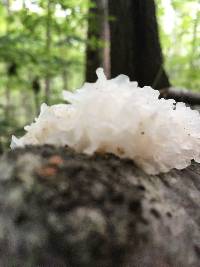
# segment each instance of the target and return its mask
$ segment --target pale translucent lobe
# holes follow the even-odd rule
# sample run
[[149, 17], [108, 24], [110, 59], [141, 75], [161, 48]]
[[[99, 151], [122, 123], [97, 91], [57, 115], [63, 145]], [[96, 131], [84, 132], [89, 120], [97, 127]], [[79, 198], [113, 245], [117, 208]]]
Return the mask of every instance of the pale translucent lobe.
[[142, 88], [138, 87], [137, 82], [131, 82], [127, 76], [121, 75], [111, 80], [107, 80], [101, 68], [97, 70], [98, 79], [96, 83], [87, 83], [80, 89], [73, 93], [69, 92], [64, 92], [64, 97], [70, 104], [61, 104], [48, 107], [44, 103], [41, 108], [41, 113], [34, 123], [25, 127], [26, 135], [19, 139], [13, 137], [11, 145], [12, 148], [29, 144], [38, 145], [44, 144], [67, 145], [79, 152], [90, 154], [97, 152], [105, 153], [110, 152], [124, 158], [130, 158], [147, 173], [152, 174], [156, 174], [162, 172], [166, 172], [173, 168], [182, 169], [190, 165], [192, 159], [200, 161], [200, 116], [198, 112], [192, 110], [183, 103], [177, 103], [173, 100], [159, 99], [159, 92], [147, 86]]

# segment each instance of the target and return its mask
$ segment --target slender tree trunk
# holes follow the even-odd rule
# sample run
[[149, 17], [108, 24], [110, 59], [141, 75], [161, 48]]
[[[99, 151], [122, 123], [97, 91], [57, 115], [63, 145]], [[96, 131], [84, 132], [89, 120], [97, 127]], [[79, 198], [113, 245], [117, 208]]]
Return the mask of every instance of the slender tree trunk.
[[23, 10], [24, 9], [26, 9], [26, 0], [23, 0], [22, 3]]
[[[11, 99], [10, 92], [10, 79], [8, 71], [9, 66], [9, 62], [7, 65], [6, 63], [7, 73], [7, 79], [5, 91], [6, 106], [5, 107], [5, 117], [8, 122], [10, 118], [10, 97]], [[6, 3], [7, 14], [6, 29], [6, 33], [9, 34], [9, 18], [11, 14], [10, 7], [10, 0], [6, 0], [5, 5]]]
[[38, 116], [40, 109], [40, 101], [39, 94], [41, 90], [40, 81], [39, 77], [37, 76], [33, 77], [35, 78], [30, 77], [30, 80], [32, 80], [32, 89], [34, 97], [35, 114], [37, 116]]
[[[98, 67], [103, 67], [107, 76], [110, 77], [110, 62], [109, 55], [110, 57], [109, 38], [110, 38], [108, 18], [108, 0], [94, 0], [91, 2], [95, 5], [89, 9], [88, 32], [88, 42], [86, 54], [86, 80], [90, 82], [94, 82], [96, 80], [96, 76], [95, 72]], [[94, 41], [95, 40], [95, 45], [93, 41]]]
[[[195, 67], [194, 65], [194, 61], [196, 57], [195, 58], [197, 46], [198, 29], [198, 27], [200, 16], [200, 11], [198, 11], [196, 15], [196, 17], [194, 21], [193, 28], [193, 34], [191, 46], [191, 54], [190, 65], [191, 73], [192, 73]], [[197, 2], [200, 4], [200, 1]]]
[[103, 24], [102, 28], [103, 28], [101, 35], [101, 37], [104, 42], [103, 53], [103, 57], [102, 61], [103, 61], [102, 65], [104, 69], [105, 73], [108, 78], [110, 77], [110, 30], [108, 16], [109, 18], [108, 9], [108, 0], [102, 0], [103, 6], [103, 20], [102, 24]]
[[36, 116], [38, 116], [40, 109], [39, 95], [36, 93], [34, 93], [34, 97], [35, 111]]
[[10, 88], [10, 81], [8, 76], [7, 79], [5, 91], [6, 104], [5, 109], [5, 117], [7, 121], [9, 121], [10, 115], [10, 103], [11, 105], [10, 101], [11, 103]]
[[165, 88], [170, 86], [168, 78], [164, 70], [163, 63], [163, 58], [159, 38], [158, 27], [156, 17], [156, 8], [153, 0], [109, 0], [109, 11], [111, 16], [115, 18], [110, 21], [111, 41], [111, 75], [112, 77], [123, 73], [130, 76], [131, 80], [137, 80], [140, 86], [150, 85], [157, 89]]
[[[51, 43], [52, 39], [51, 32], [51, 28], [52, 10], [52, 0], [48, 0], [47, 5], [47, 13], [46, 30], [46, 52], [49, 60], [50, 57], [51, 51]], [[49, 70], [47, 68], [47, 71], [45, 81], [45, 101], [48, 105], [50, 98], [50, 89], [51, 91], [50, 84], [51, 82]]]
[[25, 123], [30, 122], [33, 118], [34, 120], [34, 118], [36, 114], [34, 114], [34, 108], [32, 102], [32, 98], [30, 98], [30, 92], [27, 91], [29, 90], [22, 90], [21, 92], [21, 96], [19, 105], [21, 104], [22, 107], [24, 112], [23, 111], [23, 116], [25, 120]]
[[63, 90], [68, 90], [68, 74], [66, 69], [65, 67], [62, 74], [63, 86]]

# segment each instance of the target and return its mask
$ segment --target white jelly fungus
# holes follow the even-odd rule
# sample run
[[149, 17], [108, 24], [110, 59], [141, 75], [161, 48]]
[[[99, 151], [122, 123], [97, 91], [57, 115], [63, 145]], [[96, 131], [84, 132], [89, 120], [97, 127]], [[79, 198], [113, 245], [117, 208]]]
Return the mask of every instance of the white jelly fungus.
[[140, 88], [136, 82], [131, 82], [128, 77], [124, 75], [120, 75], [114, 79], [107, 80], [102, 69], [98, 69], [97, 72], [98, 79], [96, 83], [85, 83], [82, 88], [74, 92], [64, 92], [64, 98], [71, 104], [62, 104], [50, 106], [43, 104], [41, 108], [41, 112], [38, 118], [29, 126], [24, 127], [27, 133], [21, 138], [12, 137], [11, 148], [29, 145], [53, 144], [59, 146], [67, 145], [79, 152], [90, 154], [97, 152], [110, 152], [123, 158], [130, 158], [147, 173], [152, 174], [156, 174], [162, 172], [166, 172], [173, 168], [182, 169], [190, 165], [192, 159], [198, 162], [200, 161], [200, 114], [196, 111], [192, 110], [183, 103], [177, 103], [173, 100], [159, 99], [159, 91], [155, 90], [148, 86]]

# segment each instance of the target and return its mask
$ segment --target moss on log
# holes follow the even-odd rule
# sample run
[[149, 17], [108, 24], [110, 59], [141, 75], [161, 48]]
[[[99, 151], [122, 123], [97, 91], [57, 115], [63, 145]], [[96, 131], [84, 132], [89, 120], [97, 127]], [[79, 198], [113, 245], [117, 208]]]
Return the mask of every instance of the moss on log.
[[28, 147], [24, 149], [18, 149], [3, 155], [0, 162], [0, 266], [35, 266], [108, 267], [173, 267], [177, 266], [186, 267], [199, 267], [200, 258], [200, 166], [194, 163], [186, 169], [181, 171], [174, 170], [169, 173], [155, 176], [149, 176], [135, 166], [131, 160], [122, 160], [110, 154], [89, 156], [76, 153], [67, 148], [56, 148], [49, 146], [42, 147]]

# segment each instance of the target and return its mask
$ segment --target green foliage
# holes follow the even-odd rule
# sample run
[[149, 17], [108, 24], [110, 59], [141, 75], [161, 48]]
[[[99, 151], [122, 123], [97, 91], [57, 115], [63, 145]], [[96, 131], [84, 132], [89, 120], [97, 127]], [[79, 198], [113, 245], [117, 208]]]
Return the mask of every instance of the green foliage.
[[[88, 1], [82, 0], [49, 0], [45, 1], [39, 0], [32, 1], [32, 5], [26, 1], [13, 0], [9, 1], [0, 1], [0, 105], [0, 143], [5, 142], [5, 136], [9, 137], [26, 123], [31, 121], [38, 112], [38, 108], [44, 100], [47, 93], [45, 90], [47, 80], [49, 80], [50, 86], [50, 104], [56, 103], [61, 101], [62, 91], [64, 89], [72, 90], [80, 86], [84, 79], [84, 55], [86, 39]], [[33, 81], [37, 78], [40, 84], [36, 92], [33, 86]], [[17, 5], [17, 9], [12, 8]], [[19, 5], [24, 2], [23, 6]]]
[[[85, 43], [86, 23], [85, 16], [87, 9], [87, 4], [83, 1], [57, 1], [49, 0], [51, 4], [51, 16], [47, 14], [47, 1], [35, 1], [37, 6], [38, 12], [34, 12], [30, 9], [24, 7], [18, 11], [12, 11], [12, 5], [10, 8], [10, 15], [6, 14], [6, 7], [1, 3], [0, 8], [0, 12], [2, 12], [0, 29], [4, 29], [0, 31], [0, 61], [6, 64], [10, 62], [15, 62], [22, 74], [30, 80], [28, 76], [39, 75], [42, 80], [45, 77], [47, 73], [53, 78], [59, 76], [64, 68], [72, 67], [80, 64], [84, 65], [84, 57], [83, 52]], [[49, 37], [46, 35], [49, 29]]]
[[[172, 0], [168, 1], [164, 0], [156, 0], [158, 8], [158, 16], [160, 27], [160, 32], [161, 40], [163, 51], [165, 58], [165, 66], [171, 81], [172, 85], [179, 87], [184, 87], [196, 91], [200, 91], [200, 80], [199, 76], [200, 72], [200, 7], [200, 0], [191, 0], [187, 1], [179, 0]], [[171, 23], [170, 19], [173, 19], [173, 26], [170, 32], [166, 32], [167, 23]], [[166, 2], [169, 2], [168, 7], [166, 9]]]

